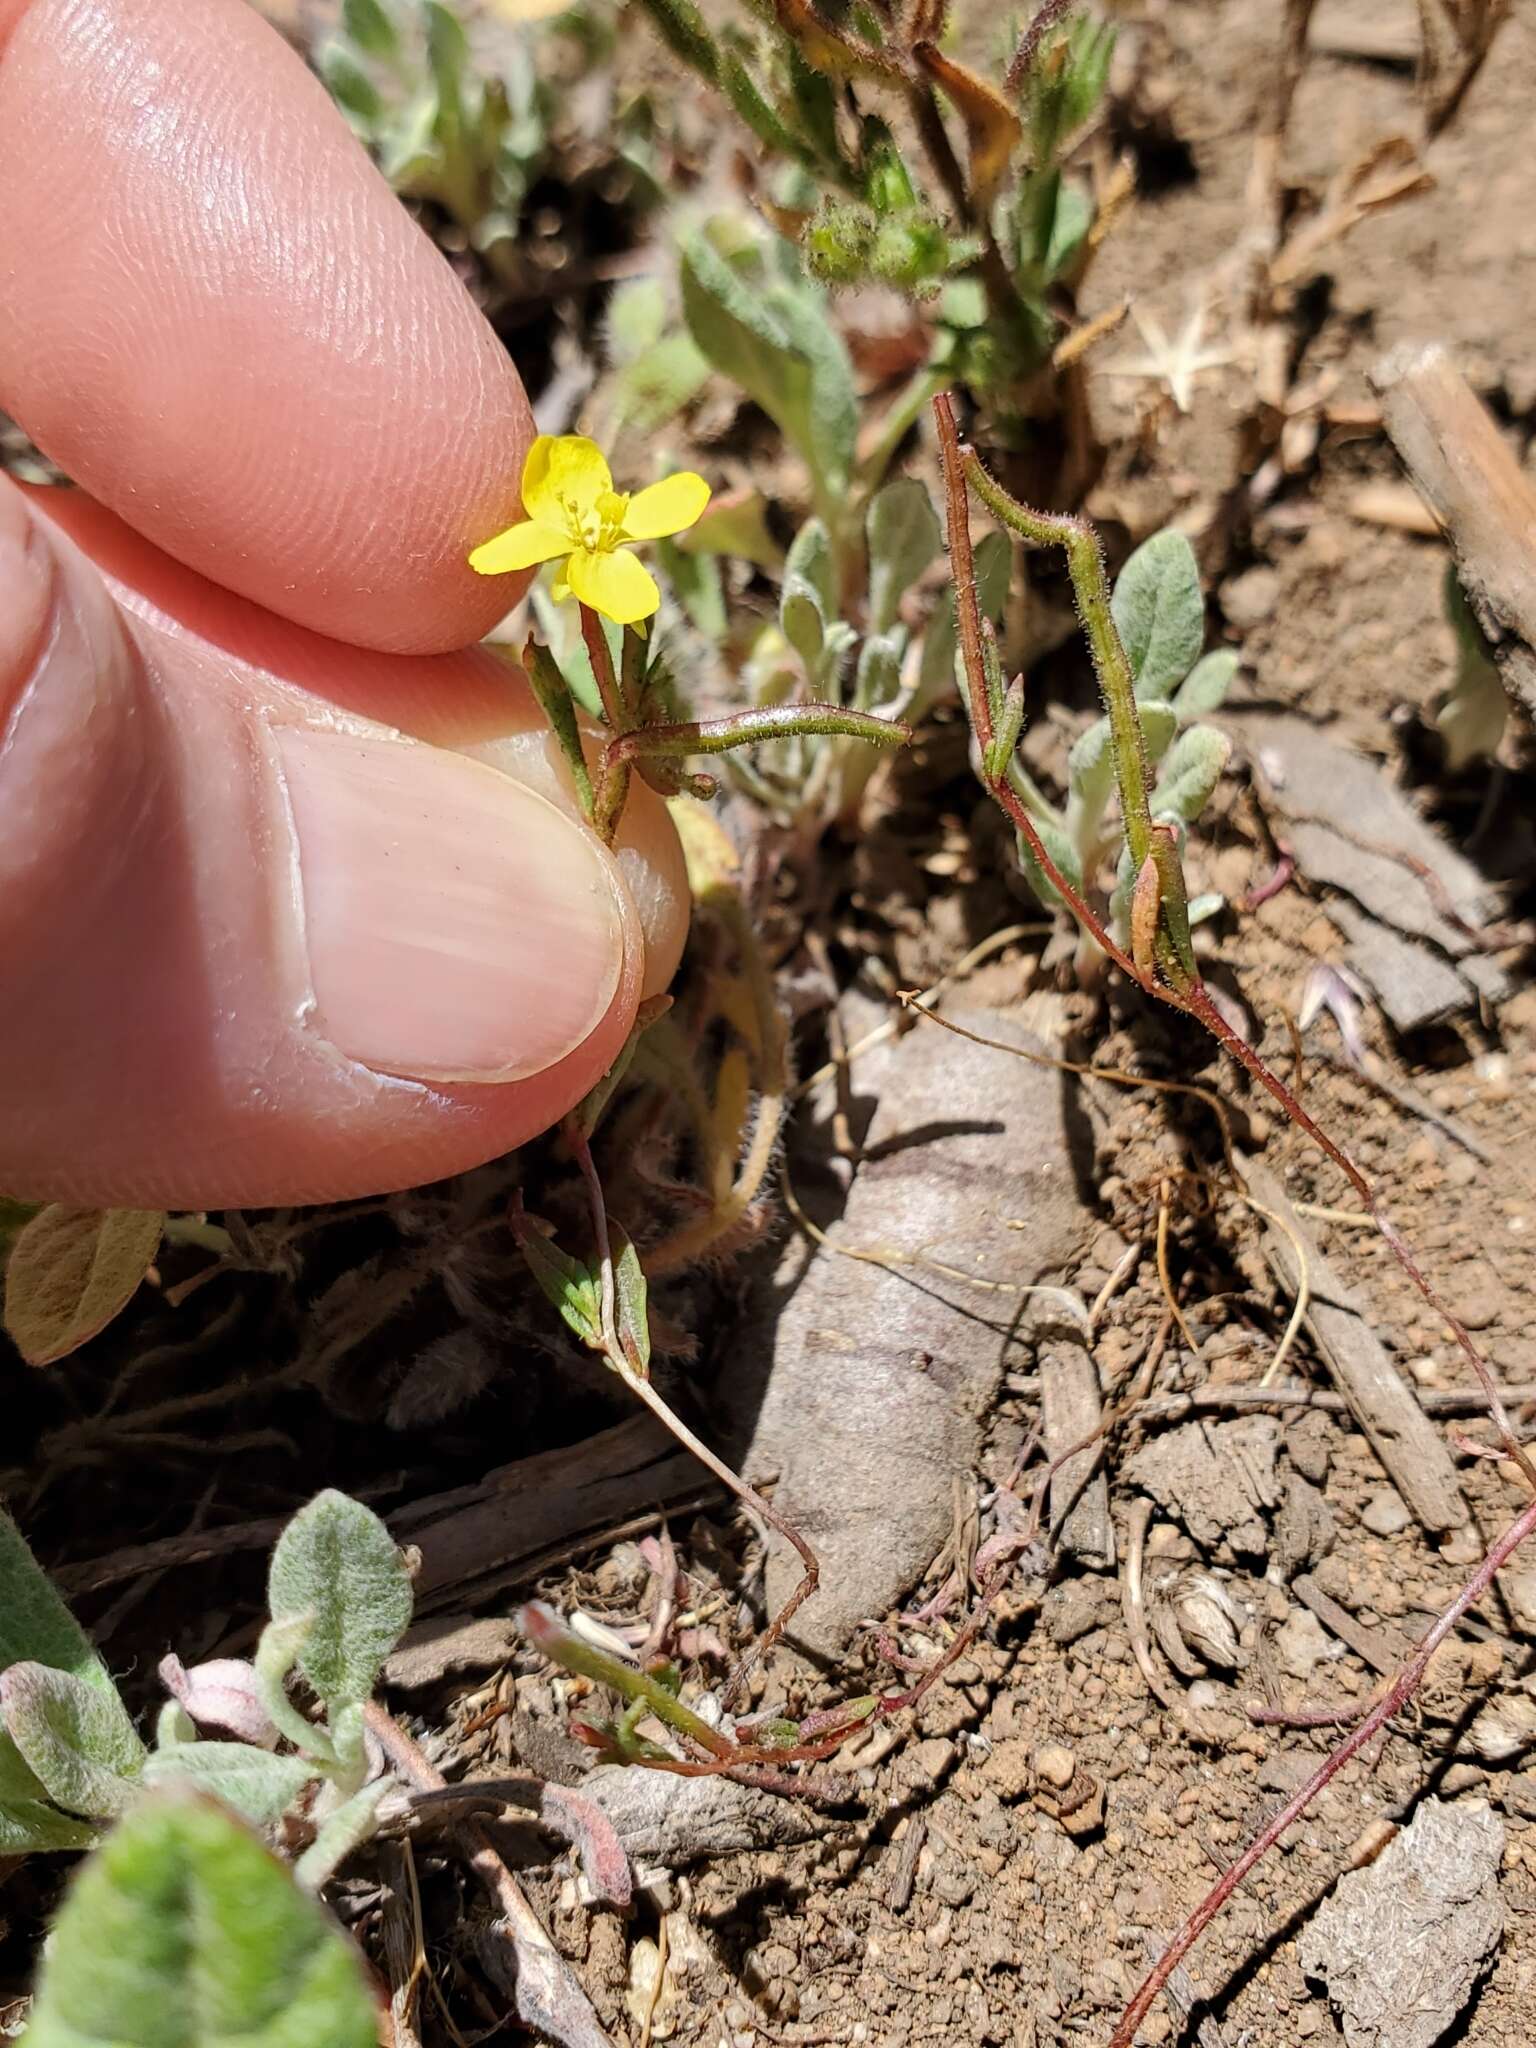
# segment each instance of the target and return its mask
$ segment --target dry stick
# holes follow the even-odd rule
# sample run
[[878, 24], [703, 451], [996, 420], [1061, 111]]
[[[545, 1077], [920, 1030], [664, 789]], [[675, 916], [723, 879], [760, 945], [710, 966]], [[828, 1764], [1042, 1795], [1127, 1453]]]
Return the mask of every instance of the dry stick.
[[[1536, 1469], [1517, 1438], [1496, 1382], [1478, 1348], [1420, 1267], [1368, 1179], [1346, 1151], [1316, 1123], [1282, 1080], [1229, 1025], [1198, 978], [1188, 973], [1161, 932], [1155, 968], [1143, 969], [1115, 942], [1084, 898], [1053, 862], [1025, 806], [1003, 773], [988, 774], [985, 766], [993, 728], [968, 526], [967, 483], [996, 515], [1025, 538], [1066, 547], [1083, 622], [1090, 639], [1110, 721], [1127, 843], [1137, 869], [1159, 850], [1148, 814], [1146, 757], [1128, 663], [1112, 618], [1101, 553], [1091, 527], [1078, 518], [1030, 513], [988, 475], [973, 450], [963, 450], [948, 397], [933, 401], [942, 455], [961, 644], [985, 785], [1027, 842], [1051, 885], [1108, 956], [1152, 997], [1195, 1018], [1342, 1171], [1373, 1216], [1397, 1262], [1417, 1291], [1444, 1322], [1473, 1370], [1511, 1456], [1536, 1493]], [[1165, 890], [1173, 875], [1159, 867]]]
[[1417, 1651], [1373, 1709], [1332, 1752], [1225, 1873], [1176, 1934], [1127, 2007], [1111, 2037], [1107, 2048], [1131, 2048], [1137, 2029], [1170, 1976], [1246, 1876], [1340, 1770], [1398, 1712], [1417, 1689], [1433, 1655], [1470, 1607], [1487, 1591], [1501, 1567], [1536, 1527], [1536, 1500], [1532, 1499], [1486, 1554], [1481, 1565], [1419, 1643]]
[[[550, 1939], [518, 1883], [479, 1823], [467, 1822], [460, 1829], [469, 1848], [471, 1866], [491, 1892], [512, 1938], [517, 1960], [515, 1997], [518, 2015], [525, 2025], [547, 2033], [570, 2048], [614, 2048], [581, 1986]], [[364, 1708], [366, 1723], [399, 1775], [417, 1791], [443, 1791], [447, 1783], [411, 1736], [375, 1701]]]

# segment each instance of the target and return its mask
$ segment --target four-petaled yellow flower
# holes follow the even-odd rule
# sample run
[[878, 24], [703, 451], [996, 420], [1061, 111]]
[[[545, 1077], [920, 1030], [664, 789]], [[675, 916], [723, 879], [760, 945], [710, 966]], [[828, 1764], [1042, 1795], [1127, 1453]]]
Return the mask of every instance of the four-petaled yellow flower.
[[563, 561], [552, 591], [558, 601], [570, 596], [624, 626], [654, 615], [660, 603], [659, 586], [628, 549], [631, 543], [667, 537], [694, 525], [708, 503], [711, 489], [699, 475], [679, 472], [632, 495], [615, 492], [608, 464], [596, 444], [584, 436], [539, 436], [528, 454], [520, 486], [526, 518], [473, 550], [468, 561], [475, 571], [488, 575], [529, 568], [548, 561]]

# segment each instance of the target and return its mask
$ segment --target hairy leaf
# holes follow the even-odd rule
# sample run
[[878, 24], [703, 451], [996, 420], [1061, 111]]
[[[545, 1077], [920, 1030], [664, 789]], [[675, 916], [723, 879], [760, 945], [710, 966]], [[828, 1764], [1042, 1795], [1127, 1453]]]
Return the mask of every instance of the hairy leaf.
[[413, 1605], [411, 1585], [402, 1555], [382, 1522], [370, 1509], [329, 1488], [300, 1509], [281, 1534], [272, 1556], [268, 1586], [269, 1611], [275, 1623], [310, 1615], [312, 1624], [298, 1652], [298, 1666], [330, 1710], [369, 1699], [381, 1665], [409, 1624]]
[[684, 310], [692, 335], [707, 357], [775, 420], [817, 479], [821, 499], [828, 503], [842, 491], [851, 467], [859, 415], [850, 362], [820, 293], [806, 282], [771, 278], [760, 254], [745, 253], [741, 269], [721, 254], [707, 232], [699, 231], [684, 244], [681, 269]]
[[898, 628], [893, 631], [871, 635], [861, 644], [857, 666], [853, 702], [855, 708], [868, 711], [892, 704], [900, 693], [903, 656], [907, 645], [904, 630]]
[[595, 1346], [602, 1342], [598, 1282], [595, 1274], [584, 1264], [567, 1254], [555, 1243], [543, 1221], [519, 1210], [513, 1214], [513, 1226], [516, 1242], [538, 1286], [582, 1343]]
[[399, 38], [396, 26], [381, 0], [344, 0], [342, 11], [342, 30], [354, 44], [368, 55], [387, 59], [398, 52]]
[[28, 1363], [42, 1366], [62, 1358], [94, 1336], [124, 1308], [138, 1288], [158, 1250], [166, 1220], [162, 1211], [80, 1209], [52, 1203], [25, 1225], [16, 1239], [5, 1271], [4, 1327]]
[[810, 519], [801, 527], [789, 549], [780, 596], [780, 622], [782, 631], [812, 676], [817, 673], [822, 654], [826, 627], [837, 615], [833, 596], [830, 544], [825, 525], [818, 519]]
[[1232, 649], [1216, 649], [1199, 659], [1177, 692], [1175, 707], [1180, 721], [1185, 723], [1218, 710], [1225, 700], [1238, 666], [1238, 654]]
[[117, 1693], [104, 1664], [36, 1561], [15, 1522], [0, 1509], [0, 1671], [15, 1663], [33, 1662], [65, 1671], [115, 1698]]
[[1204, 607], [1195, 555], [1186, 536], [1166, 529], [1148, 539], [1130, 557], [1117, 580], [1112, 599], [1112, 613], [1131, 665], [1137, 698], [1165, 700], [1189, 672], [1199, 654], [1204, 635]]
[[1186, 825], [1193, 822], [1209, 799], [1230, 757], [1231, 745], [1226, 736], [1211, 726], [1193, 726], [1182, 732], [1172, 748], [1151, 798], [1153, 816], [1171, 815]]
[[150, 1787], [181, 1784], [212, 1795], [257, 1826], [275, 1822], [318, 1774], [315, 1765], [301, 1756], [277, 1755], [241, 1742], [195, 1741], [180, 1744], [150, 1756], [143, 1771], [144, 1783]]
[[391, 1786], [389, 1778], [382, 1778], [362, 1787], [321, 1822], [313, 1841], [294, 1865], [295, 1880], [308, 1891], [318, 1892], [350, 1854], [378, 1830], [378, 1807]]
[[866, 521], [869, 555], [869, 614], [872, 633], [885, 634], [896, 621], [901, 598], [918, 581], [940, 550], [943, 532], [927, 486], [915, 477], [903, 477], [888, 484], [871, 499]]
[[[1046, 852], [1067, 881], [1080, 892], [1083, 887], [1083, 875], [1078, 851], [1065, 827], [1054, 820], [1036, 815], [1033, 821]], [[1022, 834], [1018, 834], [1017, 841], [1019, 858], [1027, 878], [1042, 903], [1051, 908], [1064, 902]]]
[[26, 2041], [29, 2048], [324, 2048], [377, 2048], [377, 2018], [357, 1954], [343, 1934], [245, 1827], [209, 1800], [164, 1792], [142, 1803], [83, 1866], [70, 1890], [47, 1948]]
[[8, 1735], [0, 1734], [0, 1856], [86, 1848], [96, 1840], [96, 1830], [85, 1820], [61, 1813], [46, 1803], [46, 1789], [21, 1756]]
[[610, 1226], [612, 1244], [615, 1290], [615, 1319], [619, 1338], [632, 1370], [642, 1377], [647, 1376], [651, 1354], [647, 1282], [634, 1244], [621, 1226], [614, 1224]]
[[47, 1665], [25, 1662], [13, 1665], [0, 1676], [0, 1707], [8, 1734], [24, 1762], [56, 1804], [71, 1813], [95, 1820], [124, 1812], [135, 1796], [135, 1782], [144, 1767], [145, 1751], [118, 1696]]

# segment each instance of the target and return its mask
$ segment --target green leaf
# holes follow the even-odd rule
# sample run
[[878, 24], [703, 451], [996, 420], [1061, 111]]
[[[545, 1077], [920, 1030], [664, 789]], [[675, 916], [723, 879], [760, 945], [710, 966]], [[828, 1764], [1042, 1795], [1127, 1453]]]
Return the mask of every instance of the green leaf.
[[15, 1240], [5, 1272], [4, 1326], [24, 1358], [32, 1365], [46, 1365], [68, 1355], [107, 1325], [133, 1298], [158, 1250], [166, 1221], [163, 1211], [80, 1209], [52, 1203], [25, 1225]]
[[1150, 801], [1154, 817], [1171, 815], [1187, 825], [1193, 822], [1209, 799], [1230, 757], [1231, 743], [1224, 734], [1210, 726], [1193, 726], [1182, 731], [1169, 754]]
[[648, 1374], [651, 1352], [647, 1284], [635, 1246], [621, 1226], [610, 1224], [615, 1290], [615, 1320], [621, 1345], [632, 1370], [642, 1378]]
[[843, 491], [851, 466], [859, 416], [850, 362], [822, 295], [802, 279], [772, 278], [760, 251], [748, 249], [736, 263], [721, 254], [706, 231], [698, 231], [683, 246], [681, 273], [684, 312], [695, 341], [714, 365], [738, 384], [780, 427], [817, 479], [819, 500], [827, 506]]
[[514, 1238], [539, 1288], [582, 1342], [594, 1348], [602, 1347], [601, 1298], [598, 1278], [589, 1268], [563, 1251], [553, 1240], [548, 1224], [519, 1210], [513, 1215]]
[[300, 1756], [280, 1755], [239, 1742], [195, 1741], [182, 1743], [150, 1756], [143, 1771], [144, 1784], [150, 1788], [181, 1784], [216, 1797], [258, 1827], [275, 1822], [318, 1775], [315, 1764]]
[[942, 547], [942, 529], [927, 486], [916, 478], [905, 477], [889, 483], [871, 499], [866, 522], [869, 551], [869, 606], [871, 629], [875, 634], [884, 634], [896, 622], [901, 598], [919, 579]]
[[314, 1839], [294, 1865], [294, 1878], [308, 1892], [318, 1892], [352, 1851], [372, 1837], [378, 1827], [377, 1811], [385, 1795], [391, 1790], [391, 1780], [386, 1777], [365, 1785], [321, 1821]]
[[0, 1706], [7, 1731], [21, 1757], [53, 1801], [69, 1812], [89, 1818], [111, 1817], [124, 1812], [136, 1794], [135, 1780], [143, 1768], [146, 1753], [119, 1698], [65, 1672], [42, 1664], [25, 1662], [13, 1665], [0, 1676]]
[[339, 42], [333, 41], [320, 47], [314, 60], [320, 76], [333, 98], [345, 113], [352, 117], [366, 139], [373, 140], [372, 131], [384, 118], [385, 106], [382, 95], [346, 47]]
[[767, 99], [740, 55], [735, 50], [722, 50], [719, 81], [740, 119], [767, 147], [793, 160], [805, 160], [812, 155], [781, 119]]
[[618, 420], [648, 434], [664, 426], [681, 414], [707, 383], [710, 373], [709, 362], [688, 333], [678, 332], [666, 336], [615, 373], [614, 386]]
[[1238, 666], [1238, 655], [1233, 649], [1215, 649], [1198, 660], [1177, 692], [1175, 708], [1180, 721], [1185, 723], [1218, 710], [1225, 701]]
[[396, 56], [399, 50], [399, 36], [396, 26], [380, 0], [344, 0], [342, 11], [342, 30], [356, 46], [370, 56], [386, 59]]
[[1146, 699], [1137, 706], [1149, 761], [1154, 764], [1160, 761], [1172, 742], [1179, 728], [1179, 721], [1176, 713], [1170, 705], [1158, 699]]
[[1165, 699], [1196, 663], [1204, 636], [1204, 606], [1194, 552], [1185, 535], [1169, 529], [1152, 536], [1131, 555], [1116, 582], [1111, 610], [1131, 665], [1137, 698]]
[[80, 1849], [93, 1845], [97, 1832], [86, 1820], [62, 1814], [47, 1804], [45, 1788], [21, 1756], [8, 1735], [0, 1734], [0, 1856]]
[[102, 1661], [36, 1561], [15, 1522], [0, 1509], [0, 1671], [16, 1663], [33, 1662], [64, 1671], [116, 1699], [116, 1689]]
[[827, 624], [836, 618], [831, 549], [827, 529], [819, 518], [808, 519], [793, 539], [786, 561], [780, 599], [780, 624], [786, 638], [800, 656], [808, 671], [814, 674], [820, 660]]
[[272, 1556], [268, 1585], [268, 1609], [275, 1623], [312, 1616], [310, 1629], [298, 1651], [297, 1664], [328, 1709], [367, 1701], [384, 1660], [409, 1625], [413, 1603], [410, 1579], [400, 1552], [381, 1520], [369, 1508], [330, 1488], [302, 1507], [282, 1532]]
[[455, 15], [438, 0], [423, 0], [423, 15], [426, 23], [428, 61], [444, 110], [451, 110], [456, 118], [460, 113], [462, 84], [465, 71], [471, 64], [469, 45], [463, 26]]
[[721, 494], [713, 499], [695, 525], [676, 537], [675, 545], [684, 554], [717, 554], [743, 560], [781, 577], [786, 563], [785, 552], [773, 536], [767, 524], [765, 499], [756, 490]]
[[986, 534], [975, 546], [973, 564], [979, 604], [982, 614], [996, 623], [1000, 621], [1006, 607], [1012, 572], [1013, 550], [1008, 535], [999, 529]]
[[712, 83], [717, 74], [717, 50], [707, 24], [692, 0], [640, 0], [641, 5], [662, 39], [675, 55]]
[[69, 1892], [44, 1955], [37, 1997], [25, 2038], [27, 2048], [377, 2048], [377, 2016], [356, 1951], [332, 1921], [246, 1828], [209, 1800], [163, 1793], [141, 1804], [82, 1867]]
[[1100, 717], [1081, 734], [1068, 754], [1069, 812], [1076, 831], [1079, 819], [1084, 829], [1078, 833], [1080, 843], [1096, 835], [1098, 825], [1114, 785], [1114, 758], [1108, 717]]
[[[1047, 853], [1068, 882], [1080, 892], [1084, 886], [1079, 854], [1065, 826], [1047, 817], [1034, 815], [1032, 820]], [[1046, 907], [1055, 907], [1064, 901], [1021, 833], [1016, 837], [1020, 861], [1026, 876], [1039, 899]]]
[[534, 635], [530, 635], [525, 647], [524, 669], [529, 683], [565, 761], [579, 803], [589, 823], [593, 815], [594, 795], [570, 688], [554, 657]]
[[674, 594], [699, 632], [711, 642], [722, 642], [728, 630], [728, 618], [719, 563], [714, 555], [681, 550], [673, 539], [664, 539], [657, 544], [657, 559], [665, 572]]
[[1088, 193], [1075, 183], [1062, 179], [1057, 190], [1043, 266], [1046, 278], [1053, 281], [1070, 271], [1082, 251], [1095, 217], [1094, 205]]
[[900, 694], [903, 662], [907, 644], [905, 631], [899, 627], [894, 632], [869, 635], [861, 644], [856, 670], [853, 703], [855, 709], [868, 711], [892, 704]]
[[603, 318], [605, 350], [610, 366], [617, 367], [633, 363], [662, 340], [667, 326], [667, 293], [660, 277], [643, 276], [621, 281], [610, 296]]

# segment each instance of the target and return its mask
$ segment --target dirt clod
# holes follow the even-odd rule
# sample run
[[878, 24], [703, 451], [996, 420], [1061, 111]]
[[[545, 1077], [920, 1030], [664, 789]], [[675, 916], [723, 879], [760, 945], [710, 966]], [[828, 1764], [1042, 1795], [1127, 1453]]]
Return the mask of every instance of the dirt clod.
[[1367, 1869], [1347, 1873], [1304, 1934], [1299, 1945], [1303, 1970], [1326, 1983], [1350, 2048], [1433, 2048], [1467, 2003], [1496, 1952], [1507, 1918], [1497, 1878], [1506, 1834], [1501, 1820], [1482, 1802], [1447, 1803], [1428, 1798], [1413, 1821]]

